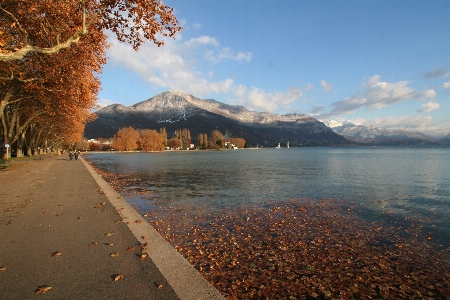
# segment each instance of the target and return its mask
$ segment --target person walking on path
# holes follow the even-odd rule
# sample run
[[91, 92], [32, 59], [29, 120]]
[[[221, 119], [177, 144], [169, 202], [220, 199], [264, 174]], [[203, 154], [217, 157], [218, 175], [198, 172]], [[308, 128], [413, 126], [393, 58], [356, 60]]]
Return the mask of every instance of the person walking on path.
[[74, 155], [73, 151], [69, 151], [69, 156], [70, 160], [73, 160], [74, 156]]
[[78, 161], [79, 155], [80, 157], [80, 152], [79, 151], [75, 151], [74, 156], [76, 161], [77, 159]]

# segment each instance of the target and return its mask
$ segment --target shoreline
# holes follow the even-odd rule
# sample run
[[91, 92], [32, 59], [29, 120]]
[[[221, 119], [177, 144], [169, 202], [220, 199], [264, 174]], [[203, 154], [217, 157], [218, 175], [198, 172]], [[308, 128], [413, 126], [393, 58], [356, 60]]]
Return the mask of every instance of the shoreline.
[[[413, 214], [407, 227], [401, 218], [390, 222], [364, 220], [359, 217], [357, 211], [365, 208], [349, 201], [346, 207], [340, 200], [331, 198], [315, 201], [306, 199], [269, 203], [264, 207], [239, 206], [231, 210], [218, 211], [208, 207], [195, 207], [182, 203], [168, 207], [152, 203], [146, 208], [145, 202], [129, 203], [163, 236], [200, 272], [226, 297], [252, 299], [296, 296], [301, 298], [310, 297], [329, 299], [336, 297], [345, 298], [371, 297], [388, 298], [429, 296], [435, 299], [445, 299], [450, 292], [445, 283], [450, 276], [450, 248], [438, 249], [433, 236], [423, 232], [420, 224], [426, 224], [427, 220], [416, 219]], [[126, 188], [127, 181], [120, 182], [119, 175], [103, 173], [124, 196], [136, 194], [145, 198], [145, 192]]]
[[[53, 156], [40, 159], [0, 172], [0, 236], [0, 299], [25, 299], [44, 292], [47, 299], [96, 298], [128, 298], [131, 294], [134, 299], [225, 299], [144, 220], [133, 214], [134, 210], [97, 174], [90, 171], [83, 161], [71, 161], [65, 156]], [[143, 260], [143, 254], [149, 258]]]

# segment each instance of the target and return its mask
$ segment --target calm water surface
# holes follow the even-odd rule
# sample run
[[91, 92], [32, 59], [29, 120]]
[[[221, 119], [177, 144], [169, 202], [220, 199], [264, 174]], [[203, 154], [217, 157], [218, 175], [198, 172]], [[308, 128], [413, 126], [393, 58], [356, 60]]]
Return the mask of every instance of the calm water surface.
[[153, 153], [106, 153], [90, 154], [85, 157], [100, 169], [117, 174], [128, 180], [132, 184], [127, 188], [145, 192], [138, 196], [128, 197], [127, 201], [138, 203], [144, 209], [150, 209], [156, 206], [175, 206], [179, 204], [197, 206], [207, 205], [214, 208], [229, 209], [244, 204], [262, 205], [266, 202], [279, 201], [303, 198], [322, 199], [328, 197], [347, 199], [363, 205], [368, 216], [389, 213], [400, 218], [413, 213], [422, 217], [432, 219], [442, 235], [450, 234], [450, 148], [431, 149], [413, 148], [357, 148], [296, 148], [214, 151], [192, 151]]

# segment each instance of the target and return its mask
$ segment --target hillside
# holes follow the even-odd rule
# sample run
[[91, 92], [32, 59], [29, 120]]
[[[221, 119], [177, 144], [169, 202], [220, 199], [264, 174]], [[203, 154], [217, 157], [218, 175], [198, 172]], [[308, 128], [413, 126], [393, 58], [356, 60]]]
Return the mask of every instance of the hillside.
[[97, 112], [98, 118], [86, 125], [85, 134], [86, 138], [110, 138], [121, 128], [129, 126], [138, 129], [157, 129], [165, 127], [169, 135], [177, 129], [186, 128], [190, 130], [193, 143], [197, 143], [197, 136], [200, 132], [209, 134], [215, 129], [234, 137], [243, 137], [250, 146], [260, 146], [273, 147], [280, 143], [284, 146], [288, 140], [291, 146], [323, 146], [348, 144], [347, 140], [334, 132], [324, 124], [315, 119], [303, 114], [290, 114], [282, 115], [249, 111], [244, 106], [230, 105], [210, 99], [200, 99], [182, 92], [174, 91], [167, 91], [147, 100], [128, 107], [118, 104], [109, 105]]
[[421, 132], [398, 129], [389, 129], [368, 125], [355, 125], [350, 123], [344, 124], [340, 124], [334, 121], [330, 121], [328, 125], [331, 127], [334, 132], [357, 144], [364, 145], [376, 145], [395, 146], [418, 145], [431, 145], [440, 144], [440, 141], [438, 141], [432, 136], [421, 133]]

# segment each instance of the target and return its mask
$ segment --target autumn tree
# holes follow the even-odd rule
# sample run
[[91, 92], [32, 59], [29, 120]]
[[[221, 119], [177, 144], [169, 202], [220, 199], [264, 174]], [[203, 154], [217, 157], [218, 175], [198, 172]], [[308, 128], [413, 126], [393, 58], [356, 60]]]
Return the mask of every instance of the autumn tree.
[[211, 134], [210, 145], [211, 148], [214, 149], [222, 149], [224, 146], [224, 138], [223, 134], [219, 131], [217, 130], [213, 130]]
[[[44, 138], [43, 143], [48, 144], [51, 137], [53, 145], [56, 141], [68, 144], [80, 139], [84, 130], [84, 124], [92, 117], [89, 110], [95, 105], [97, 94], [101, 84], [93, 72], [99, 72], [105, 60], [103, 47], [83, 42], [69, 49], [50, 56], [30, 55], [25, 59], [6, 63], [0, 63], [0, 75], [5, 75], [12, 71], [15, 75], [10, 78], [4, 77], [0, 89], [0, 109], [1, 137], [5, 143], [16, 144], [18, 156], [22, 151], [24, 144], [36, 145], [36, 137]], [[97, 37], [99, 42], [107, 40], [103, 34]], [[73, 62], [73, 57], [78, 57], [78, 63]], [[34, 140], [24, 140], [27, 136]]]
[[208, 136], [207, 134], [199, 133], [198, 136], [198, 148], [201, 149], [208, 149], [209, 147], [209, 141]]
[[179, 148], [181, 143], [179, 139], [175, 137], [171, 138], [168, 142], [168, 147], [172, 148], [170, 149], [175, 149]]
[[229, 142], [233, 144], [238, 148], [244, 148], [246, 143], [245, 139], [241, 138], [230, 138]]
[[171, 7], [164, 5], [160, 0], [129, 0], [125, 1], [115, 0], [49, 0], [45, 1], [27, 0], [3, 0], [0, 5], [0, 61], [7, 61], [23, 59], [28, 53], [52, 54], [71, 47], [84, 39], [88, 39], [93, 32], [102, 32], [108, 30], [114, 33], [120, 42], [131, 44], [136, 51], [147, 39], [160, 46], [165, 43], [160, 37], [174, 37], [181, 29]]
[[123, 151], [129, 151], [136, 150], [138, 147], [138, 142], [140, 137], [139, 134], [134, 128], [130, 127], [126, 127], [121, 129], [114, 135], [114, 137], [112, 141], [112, 146], [114, 150]]
[[163, 144], [165, 148], [168, 145], [167, 136], [166, 128], [164, 127], [162, 128], [160, 128], [159, 132], [163, 140]]
[[180, 130], [176, 130], [174, 138], [176, 138], [179, 140], [181, 149], [187, 149], [190, 147], [191, 139], [190, 130], [188, 129], [178, 129]]
[[209, 149], [209, 141], [208, 136], [207, 134], [203, 134], [203, 149]]
[[142, 130], [139, 132], [140, 136], [138, 144], [141, 150], [146, 151], [161, 151], [165, 149], [164, 140], [163, 136], [155, 130], [145, 129], [147, 130]]
[[107, 47], [105, 31], [108, 30], [114, 33], [120, 42], [131, 44], [136, 51], [146, 41], [151, 41], [160, 46], [164, 44], [163, 37], [174, 37], [180, 28], [171, 8], [156, 0], [129, 0], [125, 1], [113, 0], [48, 0], [44, 1], [26, 0], [2, 0], [0, 7], [0, 142], [16, 145], [19, 154], [25, 146], [28, 154], [30, 147], [53, 145], [64, 145], [68, 148], [81, 138], [85, 123], [94, 117], [89, 112], [95, 105], [100, 84], [96, 74], [101, 73], [101, 66], [106, 63], [105, 51]]
[[204, 146], [203, 135], [204, 134], [200, 133], [198, 135], [198, 148], [200, 149], [204, 149], [203, 146]]

